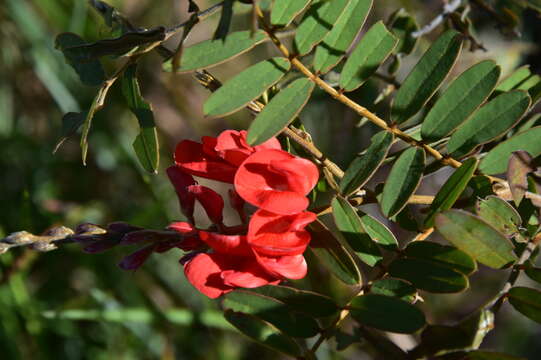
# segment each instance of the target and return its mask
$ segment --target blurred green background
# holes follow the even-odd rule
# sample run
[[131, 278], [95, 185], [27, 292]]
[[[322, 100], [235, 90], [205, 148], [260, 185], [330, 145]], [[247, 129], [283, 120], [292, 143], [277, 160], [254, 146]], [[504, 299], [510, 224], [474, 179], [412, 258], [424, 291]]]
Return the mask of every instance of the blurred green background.
[[[82, 85], [59, 51], [54, 49], [54, 37], [61, 32], [74, 32], [89, 41], [110, 37], [110, 30], [85, 0], [4, 0], [0, 9], [0, 188], [0, 236], [22, 229], [38, 234], [50, 226], [61, 225], [72, 227], [84, 222], [100, 224], [117, 221], [158, 229], [181, 217], [175, 195], [165, 176], [164, 169], [171, 164], [174, 145], [183, 138], [197, 139], [202, 135], [215, 135], [226, 128], [245, 129], [251, 117], [246, 111], [225, 119], [211, 120], [203, 118], [201, 107], [208, 93], [188, 75], [173, 75], [160, 72], [160, 56], [153, 54], [144, 57], [139, 70], [143, 96], [153, 105], [161, 147], [161, 169], [157, 175], [145, 173], [138, 163], [131, 145], [137, 133], [137, 122], [128, 109], [117, 86], [112, 89], [104, 107], [95, 117], [89, 139], [90, 147], [87, 166], [82, 166], [78, 137], [70, 138], [54, 156], [52, 150], [59, 139], [62, 114], [88, 108], [97, 89]], [[67, 245], [58, 250], [42, 254], [18, 248], [0, 256], [0, 359], [274, 359], [279, 356], [252, 343], [232, 330], [221, 317], [219, 302], [207, 300], [186, 282], [179, 264], [180, 250], [154, 256], [135, 273], [121, 271], [116, 265], [131, 249], [117, 248], [100, 255], [85, 255], [77, 245]], [[301, 117], [321, 149], [340, 165], [346, 166], [354, 155], [365, 147], [372, 129], [358, 129], [356, 116], [322, 93], [316, 92]], [[488, 16], [479, 15], [477, 27], [480, 38], [489, 51], [471, 53], [465, 50], [455, 73], [482, 59], [494, 57], [506, 72], [523, 63], [530, 63], [534, 71], [539, 70], [541, 60], [538, 47], [540, 23], [534, 14], [526, 13], [522, 39], [509, 39], [499, 34]], [[450, 322], [463, 316], [487, 299], [498, 288], [502, 275], [484, 271], [472, 279], [473, 289], [466, 294], [426, 296], [430, 322]], [[505, 307], [485, 346], [534, 359], [541, 351], [540, 328]], [[136, 25], [147, 27], [177, 24], [187, 19], [187, 1], [116, 0], [108, 1]], [[369, 23], [386, 18], [395, 9], [403, 6], [415, 14], [420, 24], [426, 24], [441, 8], [441, 1], [377, 0]], [[258, 59], [277, 52], [265, 44], [249, 54], [211, 70], [218, 78], [224, 80]], [[369, 359], [370, 350], [359, 346], [334, 356], [325, 345], [318, 353], [321, 359]], [[188, 44], [212, 37], [219, 18], [215, 15], [198, 24], [188, 40]], [[373, 82], [352, 94], [356, 100], [370, 107], [383, 83]], [[234, 29], [250, 27], [249, 7], [239, 3], [233, 25]], [[308, 289], [329, 276], [321, 273], [300, 284]], [[335, 291], [338, 298], [347, 292], [339, 285], [318, 285], [321, 290]], [[108, 59], [105, 65], [110, 72], [119, 61]], [[414, 58], [430, 43], [424, 39], [419, 45]], [[199, 6], [203, 9], [217, 2], [198, 0]], [[396, 340], [405, 347], [411, 339], [403, 337]], [[174, 49], [176, 38], [168, 45]]]

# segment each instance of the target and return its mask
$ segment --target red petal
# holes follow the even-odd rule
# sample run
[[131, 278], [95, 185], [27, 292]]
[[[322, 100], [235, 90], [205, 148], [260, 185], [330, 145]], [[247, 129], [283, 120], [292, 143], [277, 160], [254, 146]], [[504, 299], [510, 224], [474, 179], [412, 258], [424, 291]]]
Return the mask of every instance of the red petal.
[[303, 194], [308, 194], [312, 188], [316, 185], [319, 177], [319, 171], [315, 165], [311, 161], [301, 158], [296, 157], [288, 161], [279, 161], [275, 160], [270, 162], [269, 167], [270, 170], [280, 174], [284, 175], [287, 180], [289, 189], [292, 191]]
[[238, 167], [247, 157], [253, 153], [253, 148], [247, 145], [245, 141], [242, 141], [240, 132], [232, 130], [226, 130], [218, 136], [216, 145], [215, 150], [219, 156], [228, 162]]
[[166, 228], [168, 229], [176, 231], [184, 235], [188, 235], [193, 234], [197, 231], [193, 226], [192, 224], [185, 222], [173, 222]]
[[207, 187], [199, 185], [193, 185], [188, 187], [188, 191], [193, 194], [199, 202], [203, 207], [208, 216], [213, 223], [217, 224], [221, 224], [223, 219], [223, 215], [222, 214], [224, 206], [224, 202], [221, 196], [213, 190]]
[[[273, 149], [282, 150], [281, 145], [279, 141], [274, 137], [272, 137], [272, 138], [268, 140], [261, 144], [254, 147], [253, 148], [255, 152], [264, 150]], [[243, 130], [241, 131], [240, 132], [241, 136], [241, 140], [245, 146], [251, 146], [246, 142], [247, 132], [248, 131]]]
[[224, 266], [224, 258], [216, 254], [212, 254], [200, 253], [193, 258], [184, 266], [184, 272], [186, 277], [191, 284], [202, 293], [210, 298], [216, 298], [224, 294], [233, 290], [233, 288], [225, 284], [221, 276]]
[[281, 277], [291, 279], [301, 279], [305, 277], [307, 272], [307, 265], [303, 255], [273, 257], [271, 257], [260, 255], [256, 253], [257, 260], [264, 269], [271, 274], [277, 277]]
[[225, 284], [235, 287], [250, 288], [254, 288], [266, 285], [270, 283], [276, 284], [280, 282], [280, 280], [266, 272], [254, 258], [245, 258], [245, 261], [235, 264], [236, 268], [231, 270], [223, 271], [221, 275]]
[[194, 209], [195, 199], [194, 195], [187, 191], [187, 187], [196, 183], [192, 176], [186, 173], [180, 168], [177, 166], [170, 166], [166, 171], [169, 178], [171, 182], [175, 188], [179, 201], [182, 212], [189, 218], [193, 218], [193, 213]]
[[251, 256], [252, 254], [251, 250], [246, 241], [246, 236], [240, 235], [226, 235], [215, 233], [200, 231], [199, 233], [201, 240], [207, 244], [213, 249], [217, 252], [225, 254], [248, 256]]

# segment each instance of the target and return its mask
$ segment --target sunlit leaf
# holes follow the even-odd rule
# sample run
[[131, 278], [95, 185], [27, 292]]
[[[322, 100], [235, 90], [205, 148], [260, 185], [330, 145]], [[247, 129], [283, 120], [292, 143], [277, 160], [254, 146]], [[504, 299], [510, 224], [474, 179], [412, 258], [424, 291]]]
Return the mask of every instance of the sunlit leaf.
[[335, 23], [344, 10], [349, 0], [314, 0], [301, 21], [297, 29], [294, 41], [295, 46], [299, 54], [303, 55], [307, 53], [318, 43], [319, 43], [332, 28]]
[[477, 261], [487, 266], [494, 268], [502, 268], [509, 265], [515, 261], [516, 257], [513, 251], [513, 245], [504, 235], [478, 217], [464, 211], [458, 210], [448, 210], [437, 215], [435, 221], [436, 228], [442, 235], [446, 239], [458, 248], [471, 256]]
[[286, 27], [300, 12], [304, 10], [311, 0], [275, 0], [272, 8], [270, 20], [273, 25]]
[[249, 102], [259, 97], [262, 93], [281, 79], [290, 68], [290, 64], [287, 59], [276, 57], [258, 63], [248, 68], [225, 83], [213, 93], [211, 95], [204, 104], [204, 112], [206, 115], [216, 117], [230, 114], [242, 108]]
[[453, 30], [448, 30], [436, 40], [428, 50], [424, 54], [406, 78], [397, 92], [392, 103], [391, 112], [391, 120], [396, 123], [400, 124], [407, 120], [418, 112], [439, 87], [452, 68], [460, 52], [462, 42], [460, 34]]
[[447, 145], [448, 152], [455, 157], [461, 157], [467, 154], [477, 146], [488, 142], [501, 135], [514, 126], [526, 111], [530, 104], [530, 98], [526, 92], [517, 90], [501, 94], [476, 111], [468, 120], [463, 123], [451, 137]]
[[389, 217], [397, 213], [406, 205], [408, 200], [418, 187], [422, 176], [425, 164], [425, 154], [423, 149], [411, 147], [402, 153], [393, 166], [384, 186], [381, 203], [380, 203], [383, 214]]
[[422, 138], [428, 141], [435, 141], [444, 137], [450, 133], [468, 118], [488, 97], [494, 88], [499, 77], [500, 73], [500, 68], [492, 61], [487, 60], [479, 63], [471, 67], [456, 78], [449, 86], [435, 104], [427, 115], [422, 125], [421, 132]]
[[373, 283], [370, 288], [370, 293], [383, 295], [396, 297], [408, 302], [413, 302], [415, 299], [417, 291], [415, 287], [404, 281], [399, 279], [391, 278], [388, 277], [383, 279], [378, 280]]
[[314, 88], [314, 84], [307, 78], [300, 78], [289, 84], [286, 88], [282, 90], [266, 105], [258, 116], [253, 121], [248, 130], [247, 140], [250, 145], [258, 145], [277, 135], [283, 129], [291, 123], [300, 112], [307, 102]]
[[485, 199], [481, 199], [477, 202], [476, 211], [480, 218], [505, 235], [510, 236], [518, 232], [518, 228], [522, 222], [520, 215], [508, 202], [496, 196], [490, 196]]
[[362, 214], [361, 212], [360, 220], [363, 227], [366, 232], [371, 239], [382, 247], [388, 250], [394, 250], [398, 247], [398, 243], [396, 238], [392, 232], [382, 223], [375, 218], [367, 214]]
[[507, 92], [516, 88], [531, 75], [531, 72], [528, 65], [521, 67], [508, 76], [500, 82], [497, 86], [494, 91], [494, 95], [499, 95], [500, 93]]
[[466, 253], [454, 247], [450, 246], [442, 245], [438, 243], [427, 241], [417, 241], [409, 244], [404, 251], [404, 255], [409, 258], [419, 259], [436, 263], [441, 266], [447, 267], [465, 275], [469, 275], [477, 270], [477, 265], [473, 259]]
[[520, 287], [516, 286], [511, 289], [508, 294], [508, 298], [510, 303], [515, 309], [525, 316], [536, 322], [541, 323], [541, 292], [538, 290], [524, 287]]
[[321, 73], [326, 73], [336, 65], [342, 58], [354, 40], [357, 34], [361, 29], [372, 6], [372, 0], [349, 0], [343, 13], [333, 25], [332, 30], [325, 36], [323, 40], [316, 48], [314, 62], [314, 69]]
[[398, 333], [413, 333], [422, 328], [425, 324], [425, 316], [418, 308], [404, 301], [394, 297], [372, 294], [368, 294], [354, 298], [351, 303], [350, 312], [353, 318], [361, 324], [381, 330]]

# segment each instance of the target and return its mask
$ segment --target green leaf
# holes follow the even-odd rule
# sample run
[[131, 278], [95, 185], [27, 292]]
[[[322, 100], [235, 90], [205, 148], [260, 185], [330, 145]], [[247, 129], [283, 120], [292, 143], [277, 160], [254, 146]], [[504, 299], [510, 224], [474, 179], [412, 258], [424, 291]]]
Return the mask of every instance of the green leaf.
[[270, 323], [289, 336], [305, 338], [315, 336], [320, 330], [316, 321], [312, 318], [300, 313], [295, 312], [284, 303], [273, 298], [252, 292], [241, 290], [237, 290], [227, 294], [222, 304], [225, 308], [255, 316]]
[[[233, 14], [233, 4], [234, 0], [224, 0], [221, 11], [220, 18], [218, 25], [213, 36], [214, 40], [220, 39], [221, 40], [225, 40], [229, 32], [231, 25]], [[186, 36], [186, 33], [184, 33], [183, 36]], [[199, 10], [196, 10], [197, 13]], [[183, 30], [186, 32], [187, 30]]]
[[396, 297], [411, 303], [415, 300], [417, 291], [413, 286], [402, 280], [388, 277], [383, 279], [375, 281], [370, 288], [370, 293], [383, 295], [388, 296]]
[[346, 200], [340, 197], [335, 197], [332, 202], [332, 211], [335, 223], [338, 228], [348, 243], [354, 250], [361, 260], [370, 266], [374, 266], [383, 259], [381, 252], [376, 243], [366, 236], [361, 220], [357, 214], [356, 209]]
[[401, 258], [392, 262], [389, 266], [388, 270], [390, 276], [400, 278], [406, 280], [419, 289], [435, 293], [453, 293], [462, 291], [467, 288], [469, 284], [466, 276], [458, 271], [453, 270], [446, 266], [441, 266], [436, 262], [417, 259], [405, 258]]
[[442, 360], [527, 360], [526, 358], [520, 357], [515, 356], [497, 352], [487, 351], [471, 351], [467, 352], [461, 351], [451, 353], [441, 356], [436, 357], [433, 359]]
[[508, 76], [499, 83], [495, 89], [494, 92], [495, 95], [515, 89], [531, 75], [531, 72], [529, 68], [529, 64], [521, 67]]
[[321, 44], [318, 45], [315, 52], [314, 64], [314, 68], [317, 72], [326, 73], [334, 67], [344, 56], [346, 52], [353, 42], [363, 25], [372, 6], [372, 0], [349, 0], [343, 13], [333, 25], [332, 29], [324, 38]]
[[448, 152], [454, 157], [461, 157], [467, 154], [477, 146], [488, 142], [503, 134], [515, 125], [529, 107], [530, 103], [530, 98], [526, 92], [518, 90], [513, 91], [501, 94], [476, 111], [467, 121], [463, 123], [451, 137], [447, 145]]
[[423, 149], [412, 147], [403, 152], [395, 162], [387, 179], [384, 186], [381, 203], [380, 203], [383, 214], [390, 217], [398, 213], [401, 209], [405, 207], [409, 198], [416, 190], [420, 183], [424, 169], [425, 163], [425, 154]]
[[407, 120], [414, 115], [420, 110], [439, 87], [452, 68], [460, 52], [462, 42], [460, 34], [453, 30], [448, 30], [436, 40], [421, 58], [404, 81], [396, 94], [392, 103], [391, 114], [391, 120], [396, 123], [400, 124]]
[[[90, 86], [99, 86], [106, 78], [106, 76], [102, 66], [99, 60], [82, 63], [75, 60], [69, 57], [69, 53], [64, 53], [67, 62], [76, 72], [83, 84]], [[79, 45], [85, 44], [85, 41], [78, 35], [71, 33], [60, 33], [55, 40], [55, 47], [63, 52], [66, 48]]]
[[224, 313], [224, 317], [242, 333], [255, 341], [272, 349], [294, 357], [299, 357], [302, 353], [302, 351], [297, 343], [292, 339], [283, 334], [273, 326], [253, 316], [246, 314], [235, 312], [227, 309]]
[[398, 298], [374, 294], [368, 294], [354, 298], [351, 303], [350, 313], [355, 320], [361, 324], [384, 331], [399, 333], [413, 333], [422, 328], [425, 324], [425, 317], [421, 310], [410, 304]]
[[396, 250], [398, 246], [397, 240], [393, 233], [382, 223], [373, 217], [368, 214], [363, 214], [365, 215], [360, 216], [360, 220], [363, 227], [366, 232], [371, 239], [382, 247], [388, 250]]
[[291, 83], [284, 89], [279, 92], [263, 109], [253, 121], [248, 130], [247, 141], [250, 145], [254, 146], [264, 142], [278, 134], [295, 119], [307, 102], [314, 88], [314, 84], [307, 78], [300, 78]]
[[520, 215], [508, 202], [496, 196], [490, 196], [485, 199], [481, 199], [477, 202], [476, 211], [479, 217], [499, 231], [503, 234], [509, 236], [518, 233], [518, 229], [522, 222]]
[[508, 294], [508, 298], [510, 303], [515, 309], [525, 316], [536, 322], [541, 323], [541, 292], [535, 289], [528, 288], [524, 287], [513, 287]]
[[466, 70], [453, 81], [431, 109], [422, 124], [421, 133], [423, 139], [432, 142], [441, 139], [450, 133], [466, 120], [488, 97], [494, 88], [501, 72], [500, 67], [493, 62], [488, 60], [479, 63]]
[[527, 276], [531, 279], [541, 284], [541, 268], [532, 266], [531, 264], [527, 264], [527, 266], [524, 271]]
[[[225, 40], [220, 39], [204, 41], [191, 46], [184, 49], [181, 58], [181, 64], [177, 72], [181, 73], [185, 72], [189, 72], [217, 65], [237, 56], [251, 49], [265, 39], [266, 35], [263, 31], [259, 30], [252, 35], [250, 30], [245, 31], [240, 31], [229, 33]], [[171, 59], [163, 64], [164, 71], [172, 71], [172, 66]]]
[[123, 75], [122, 82], [122, 91], [125, 98], [132, 113], [136, 116], [139, 123], [140, 131], [133, 144], [135, 151], [140, 163], [146, 171], [156, 173], [159, 165], [159, 148], [157, 134], [153, 113], [150, 105], [144, 99], [141, 94], [136, 74], [137, 65], [133, 64], [126, 69]]
[[509, 158], [514, 151], [523, 150], [528, 152], [534, 158], [541, 155], [541, 141], [538, 140], [541, 138], [541, 126], [536, 126], [518, 134], [499, 144], [488, 152], [488, 154], [480, 161], [479, 170], [486, 174], [499, 174], [505, 172], [507, 168]]
[[442, 245], [434, 242], [424, 241], [417, 241], [409, 244], [403, 253], [407, 256], [405, 257], [423, 260], [436, 263], [441, 266], [447, 267], [453, 270], [461, 273], [468, 276], [477, 270], [476, 262], [466, 253], [454, 247]]
[[60, 139], [55, 146], [54, 151], [53, 149], [53, 154], [57, 152], [60, 147], [69, 137], [73, 136], [85, 121], [87, 114], [86, 112], [70, 112], [65, 114], [62, 118], [61, 138]]
[[344, 10], [349, 0], [314, 0], [304, 16], [300, 24], [297, 29], [294, 41], [295, 46], [299, 54], [302, 55], [307, 54], [318, 43], [319, 43], [332, 28], [335, 23]]
[[384, 62], [399, 41], [388, 31], [383, 22], [379, 21], [371, 27], [361, 39], [359, 43], [351, 53], [346, 61], [340, 76], [340, 88], [347, 92], [354, 90], [363, 84], [370, 76], [374, 74], [380, 65]]
[[284, 58], [276, 57], [255, 64], [229, 80], [214, 92], [211, 95], [204, 104], [204, 111], [205, 115], [215, 117], [228, 115], [242, 108], [248, 103], [258, 98], [265, 91], [280, 80], [290, 68], [290, 64], [288, 60]]
[[433, 227], [435, 215], [439, 212], [450, 209], [465, 189], [473, 175], [477, 167], [478, 162], [476, 158], [469, 158], [452, 174], [440, 189], [436, 195], [431, 205], [424, 223], [425, 228]]
[[419, 28], [414, 17], [410, 15], [405, 9], [399, 9], [391, 15], [388, 24], [391, 31], [398, 40], [398, 45], [394, 48], [393, 53], [398, 54], [402, 53], [406, 55], [412, 52], [417, 42], [418, 38], [412, 36], [412, 33], [418, 30]]
[[371, 139], [371, 144], [362, 155], [353, 160], [353, 161], [347, 169], [343, 177], [340, 182], [340, 191], [345, 197], [355, 192], [365, 184], [373, 175], [382, 163], [386, 156], [394, 138], [393, 134], [386, 131], [381, 131], [373, 136]]
[[286, 304], [288, 308], [292, 309], [294, 311], [304, 313], [313, 317], [325, 317], [335, 315], [339, 310], [339, 308], [335, 302], [330, 298], [315, 292], [297, 289], [290, 286], [270, 285], [260, 287], [251, 289], [246, 289], [246, 291], [254, 292], [280, 301]]
[[272, 8], [270, 20], [272, 25], [284, 27], [289, 25], [291, 21], [305, 9], [311, 0], [275, 0], [274, 4]]
[[506, 237], [481, 219], [469, 213], [459, 210], [448, 210], [437, 215], [435, 221], [435, 226], [442, 236], [458, 248], [471, 256], [477, 261], [485, 265], [496, 269], [505, 267], [517, 260], [513, 252], [513, 245]]
[[139, 50], [154, 46], [165, 39], [165, 27], [158, 27], [153, 29], [126, 33], [117, 38], [100, 40], [93, 43], [86, 43], [65, 47], [63, 50], [67, 57], [77, 62], [91, 62], [103, 56], [112, 55], [118, 56]]
[[349, 285], [358, 285], [362, 282], [360, 271], [352, 255], [346, 247], [318, 220], [308, 226], [311, 234], [311, 240], [309, 249], [320, 259], [322, 264], [326, 267], [339, 279], [343, 282]]

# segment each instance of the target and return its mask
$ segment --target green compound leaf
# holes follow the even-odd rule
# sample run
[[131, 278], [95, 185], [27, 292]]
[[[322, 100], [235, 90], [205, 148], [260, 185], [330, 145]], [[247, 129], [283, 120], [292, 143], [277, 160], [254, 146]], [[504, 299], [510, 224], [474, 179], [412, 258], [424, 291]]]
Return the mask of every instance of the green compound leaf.
[[351, 252], [321, 222], [318, 220], [308, 226], [311, 234], [311, 240], [309, 249], [320, 259], [322, 264], [326, 267], [339, 279], [346, 284], [351, 285], [359, 285], [362, 281], [360, 271], [354, 259], [355, 255]]
[[[259, 30], [252, 35], [250, 31], [243, 31], [233, 32], [227, 35], [226, 39], [207, 40], [191, 46], [184, 49], [181, 58], [181, 64], [177, 72], [189, 72], [212, 66], [217, 65], [237, 56], [251, 49], [265, 39], [266, 35], [263, 31]], [[163, 64], [164, 71], [172, 71], [172, 62], [169, 60]]]
[[452, 174], [440, 189], [436, 195], [429, 209], [429, 211], [424, 223], [425, 228], [433, 227], [435, 215], [439, 212], [450, 209], [462, 193], [472, 177], [477, 167], [478, 162], [476, 158], [469, 158]]
[[352, 300], [350, 312], [353, 318], [360, 324], [375, 328], [379, 330], [400, 333], [413, 333], [422, 328], [426, 323], [424, 313], [414, 306], [406, 302], [395, 297], [373, 294], [369, 294], [356, 297]]
[[391, 31], [398, 40], [398, 45], [393, 50], [393, 54], [399, 54], [401, 53], [406, 55], [411, 53], [415, 47], [418, 37], [411, 36], [411, 34], [419, 29], [417, 24], [415, 18], [403, 9], [399, 9], [391, 15], [388, 24]]
[[353, 160], [353, 161], [347, 169], [339, 184], [341, 193], [345, 196], [352, 194], [365, 184], [373, 175], [382, 163], [386, 156], [394, 138], [393, 134], [386, 131], [381, 131], [373, 136], [371, 139], [371, 144], [362, 155]]
[[439, 87], [452, 68], [460, 52], [462, 43], [461, 37], [459, 33], [453, 30], [448, 30], [436, 40], [421, 58], [404, 81], [397, 93], [392, 103], [391, 112], [391, 120], [398, 124], [403, 123], [418, 112]]
[[399, 279], [391, 278], [383, 278], [385, 279], [378, 280], [373, 283], [370, 288], [370, 293], [388, 296], [396, 297], [411, 303], [415, 300], [417, 291], [415, 287], [404, 281]]
[[409, 148], [401, 154], [393, 166], [385, 184], [380, 205], [384, 215], [390, 217], [396, 214], [406, 206], [408, 200], [418, 187], [420, 183], [424, 169], [425, 163], [425, 154], [423, 149], [415, 148]]
[[159, 148], [157, 134], [153, 113], [150, 105], [142, 97], [136, 75], [137, 66], [135, 64], [128, 67], [125, 71], [122, 78], [122, 92], [132, 113], [136, 116], [139, 123], [140, 131], [133, 144], [135, 151], [140, 163], [146, 171], [156, 173], [159, 165]]
[[276, 285], [268, 285], [252, 289], [246, 289], [246, 291], [254, 292], [280, 301], [286, 304], [288, 308], [292, 309], [294, 311], [306, 314], [313, 317], [325, 317], [335, 315], [339, 310], [339, 308], [335, 302], [330, 298], [315, 292], [297, 289], [292, 287]]
[[363, 25], [372, 6], [372, 0], [350, 0], [342, 14], [334, 24], [332, 30], [326, 35], [321, 43], [316, 49], [314, 61], [314, 69], [321, 73], [325, 73], [332, 69], [344, 56], [346, 52], [351, 45]]
[[535, 289], [528, 288], [524, 287], [513, 287], [508, 294], [508, 298], [510, 303], [515, 309], [525, 316], [536, 322], [541, 323], [541, 292]]
[[345, 92], [353, 91], [367, 81], [369, 77], [375, 73], [377, 69], [386, 59], [395, 47], [398, 41], [387, 29], [381, 20], [375, 24], [366, 32], [348, 58], [341, 73], [339, 85]]
[[284, 303], [273, 298], [252, 292], [241, 290], [237, 290], [226, 295], [223, 304], [225, 308], [255, 316], [270, 323], [289, 336], [305, 338], [315, 336], [320, 330], [316, 321], [307, 315], [295, 312]]
[[408, 258], [403, 258], [393, 261], [389, 266], [388, 272], [391, 276], [406, 280], [419, 289], [434, 293], [455, 293], [465, 290], [469, 284], [467, 277], [463, 274], [448, 267], [439, 265], [437, 262]]
[[340, 231], [348, 243], [354, 250], [361, 260], [370, 266], [374, 266], [383, 259], [381, 252], [377, 245], [370, 238], [365, 236], [366, 234], [360, 218], [357, 214], [356, 209], [346, 200], [340, 197], [335, 197], [332, 202], [332, 211], [336, 226]]
[[279, 133], [295, 119], [307, 102], [314, 88], [314, 84], [307, 78], [302, 78], [296, 80], [282, 90], [266, 105], [258, 116], [254, 120], [250, 126], [248, 131], [247, 140], [250, 145], [254, 146], [262, 143]]
[[526, 92], [518, 90], [513, 91], [501, 94], [482, 107], [477, 111], [465, 122], [458, 129], [451, 137], [447, 145], [448, 152], [454, 157], [461, 157], [467, 154], [477, 146], [488, 142], [503, 134], [515, 125], [529, 107], [531, 100]]
[[442, 235], [446, 239], [458, 248], [471, 256], [477, 261], [487, 266], [498, 269], [505, 267], [516, 261], [516, 257], [513, 251], [513, 245], [504, 235], [478, 217], [464, 211], [458, 210], [448, 210], [445, 212], [441, 213], [436, 216], [435, 223], [436, 228]]
[[261, 320], [254, 316], [237, 312], [230, 310], [226, 310], [223, 315], [229, 323], [230, 323], [242, 333], [257, 342], [269, 348], [294, 357], [299, 357], [302, 353], [302, 351], [298, 344], [292, 339], [282, 333], [273, 326]]
[[477, 202], [476, 211], [479, 217], [505, 235], [510, 236], [519, 232], [519, 228], [522, 222], [520, 215], [508, 202], [496, 196], [489, 196], [485, 199], [481, 199]]
[[366, 232], [371, 239], [382, 247], [388, 250], [396, 250], [398, 246], [397, 240], [393, 233], [382, 223], [373, 217], [367, 214], [363, 214], [365, 215], [360, 216], [360, 220], [363, 227]]
[[424, 241], [417, 241], [409, 244], [403, 253], [409, 258], [418, 259], [436, 263], [441, 266], [446, 267], [465, 275], [469, 275], [477, 270], [477, 264], [468, 254], [454, 247], [442, 245], [434, 242]]
[[290, 23], [298, 14], [304, 10], [311, 0], [275, 0], [274, 4], [272, 8], [270, 20], [272, 24], [276, 26], [280, 26], [284, 27], [290, 24]]
[[320, 42], [331, 29], [339, 17], [343, 12], [349, 0], [314, 0], [306, 13], [297, 29], [294, 41], [295, 46], [299, 54], [302, 55], [307, 54], [316, 44]]
[[479, 170], [486, 174], [490, 175], [504, 173], [507, 169], [509, 158], [514, 151], [522, 150], [526, 151], [534, 158], [541, 155], [541, 133], [541, 126], [537, 126], [515, 135], [509, 139], [499, 144], [488, 152], [488, 154], [480, 161]]
[[288, 60], [284, 58], [276, 57], [258, 63], [243, 71], [225, 83], [213, 93], [211, 95], [204, 104], [204, 111], [205, 115], [215, 117], [228, 115], [242, 108], [248, 103], [259, 97], [265, 91], [280, 80], [290, 68], [290, 64]]
[[430, 142], [438, 140], [449, 134], [467, 119], [488, 97], [494, 88], [501, 72], [500, 67], [493, 62], [488, 60], [479, 63], [471, 67], [456, 78], [434, 105], [423, 122], [421, 130], [421, 134], [422, 138]]

